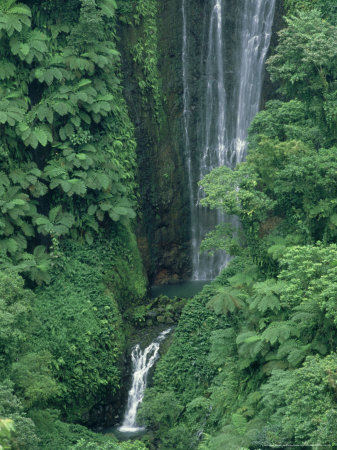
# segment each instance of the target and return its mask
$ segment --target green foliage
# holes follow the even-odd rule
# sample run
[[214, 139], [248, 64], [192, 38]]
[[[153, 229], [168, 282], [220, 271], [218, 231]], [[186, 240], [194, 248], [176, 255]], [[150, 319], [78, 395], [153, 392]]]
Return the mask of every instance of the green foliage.
[[213, 309], [216, 314], [221, 314], [226, 315], [235, 311], [242, 308], [242, 304], [239, 298], [238, 298], [241, 293], [240, 291], [234, 288], [222, 286], [218, 286], [216, 293], [208, 303], [207, 306], [212, 309]]
[[[146, 281], [143, 276], [141, 262], [134, 238], [130, 231], [120, 226], [119, 230], [110, 233], [109, 238], [92, 247], [69, 240], [60, 245], [55, 241], [52, 255], [53, 273], [49, 286], [42, 286], [35, 290], [36, 296], [30, 317], [29, 340], [25, 345], [25, 353], [21, 355], [10, 350], [17, 360], [12, 367], [12, 378], [27, 408], [59, 408], [68, 420], [83, 420], [96, 403], [104, 400], [107, 395], [114, 395], [120, 387], [120, 360], [124, 347], [124, 331], [119, 307], [124, 308], [132, 302], [139, 302], [145, 294]], [[20, 330], [16, 324], [16, 335]], [[27, 336], [23, 334], [23, 339], [27, 341]]]
[[280, 92], [289, 97], [294, 97], [306, 103], [309, 110], [321, 127], [326, 127], [335, 139], [336, 118], [334, 112], [336, 86], [334, 82], [336, 75], [336, 60], [337, 48], [336, 43], [337, 31], [336, 27], [323, 20], [319, 11], [314, 10], [306, 12], [300, 12], [297, 17], [286, 18], [288, 27], [280, 32], [280, 39], [276, 54], [271, 57], [268, 62], [272, 80], [281, 82]]
[[246, 438], [239, 435], [235, 433], [235, 429], [232, 427], [227, 427], [221, 434], [214, 436], [208, 436], [208, 439], [200, 445], [200, 450], [218, 450], [222, 448], [225, 448], [229, 450], [248, 450], [247, 443], [248, 445], [248, 441]]
[[[158, 67], [159, 57], [157, 19], [157, 12], [158, 4], [156, 0], [135, 0], [129, 1], [121, 0], [119, 5], [120, 13], [119, 20], [139, 29], [137, 40], [130, 47], [130, 52], [133, 60], [140, 68], [140, 73], [137, 73], [137, 79], [144, 105], [153, 107], [156, 119], [159, 123], [162, 109], [162, 101], [160, 89], [160, 79]], [[152, 100], [153, 105], [149, 102]]]
[[15, 431], [15, 427], [13, 421], [10, 419], [0, 419], [0, 446], [1, 450], [9, 450], [10, 448], [10, 442], [12, 433]]
[[[283, 81], [282, 91], [291, 96], [295, 92], [297, 97], [301, 98], [307, 102], [309, 101], [308, 94], [315, 95], [319, 93], [323, 93], [328, 86], [327, 76], [334, 74], [335, 68], [334, 55], [336, 51], [335, 41], [334, 37], [336, 33], [335, 27], [321, 19], [320, 13], [315, 9], [307, 13], [299, 13], [298, 16], [286, 19], [288, 27], [280, 32], [280, 40], [276, 54], [269, 59], [269, 69], [274, 80], [279, 79]], [[295, 46], [291, 45], [296, 42]]]
[[145, 444], [138, 440], [134, 441], [129, 441], [118, 443], [112, 442], [108, 442], [104, 443], [101, 441], [99, 442], [92, 440], [88, 442], [83, 439], [81, 439], [76, 445], [71, 447], [72, 450], [93, 450], [98, 448], [98, 444], [100, 449], [105, 450], [146, 450]]
[[21, 352], [26, 339], [26, 331], [29, 323], [32, 304], [35, 295], [30, 291], [24, 288], [24, 281], [16, 272], [2, 271], [0, 273], [0, 365], [0, 375], [4, 377], [10, 364], [17, 359]]
[[[218, 168], [200, 182], [206, 194], [203, 204], [212, 208], [217, 208], [240, 217], [246, 240], [241, 239], [258, 265], [270, 272], [277, 273], [277, 265], [269, 258], [271, 254], [276, 261], [282, 247], [274, 244], [284, 237], [283, 247], [296, 244], [310, 244], [319, 240], [329, 243], [335, 241], [335, 203], [336, 193], [334, 171], [336, 148], [335, 121], [336, 69], [334, 61], [336, 27], [323, 20], [317, 9], [306, 13], [301, 13], [287, 20], [288, 27], [281, 31], [279, 43], [275, 53], [269, 60], [269, 68], [273, 81], [280, 81], [280, 91], [287, 101], [274, 100], [267, 103], [266, 110], [258, 114], [251, 126], [249, 154], [246, 163], [241, 164], [233, 171], [227, 168]], [[207, 248], [232, 248], [232, 254], [241, 254], [242, 250], [234, 243], [228, 243], [229, 233], [218, 228], [203, 245]]]
[[[263, 396], [262, 400], [263, 406], [261, 414], [269, 419], [269, 424], [267, 428], [272, 429], [277, 423], [280, 427], [277, 434], [273, 436], [273, 441], [265, 442], [264, 445], [278, 444], [285, 441], [299, 445], [336, 445], [336, 435], [331, 428], [327, 434], [327, 424], [335, 412], [335, 386], [336, 356], [334, 353], [324, 358], [314, 357], [308, 357], [302, 367], [293, 371], [274, 371], [268, 382], [262, 388]], [[272, 433], [266, 433], [267, 436], [272, 436]]]
[[62, 8], [71, 11], [71, 2], [76, 11], [64, 17], [64, 23], [58, 23], [47, 2], [43, 2], [40, 9], [35, 5], [28, 6], [10, 1], [2, 4], [0, 15], [1, 73], [0, 127], [1, 131], [0, 146], [3, 162], [0, 185], [0, 206], [3, 217], [0, 226], [0, 247], [17, 261], [28, 258], [24, 254], [29, 248], [29, 254], [47, 235], [50, 239], [68, 234], [92, 242], [110, 222], [127, 222], [135, 217], [134, 207], [135, 193], [135, 144], [132, 125], [129, 120], [119, 81], [119, 53], [116, 48], [115, 19], [116, 1], [83, 0], [74, 2], [68, 1], [65, 5], [55, 4], [56, 11], [63, 16]]
[[200, 184], [206, 193], [206, 197], [202, 201], [203, 206], [208, 206], [212, 209], [219, 208], [230, 214], [250, 217], [262, 220], [266, 217], [266, 212], [273, 207], [273, 202], [269, 199], [262, 192], [254, 191], [254, 188], [257, 184], [256, 175], [247, 164], [244, 163], [239, 166], [238, 170], [232, 170], [225, 166], [220, 167], [214, 170], [201, 181]]
[[[146, 423], [156, 430], [156, 438], [160, 440], [159, 448], [195, 448], [197, 444], [197, 433], [202, 433], [209, 420], [213, 423], [219, 420], [218, 414], [220, 407], [219, 402], [229, 400], [231, 389], [224, 396], [222, 390], [220, 395], [216, 395], [222, 387], [221, 382], [217, 392], [212, 382], [222, 368], [220, 359], [230, 365], [228, 357], [233, 349], [229, 342], [233, 343], [233, 335], [229, 330], [223, 331], [227, 320], [222, 316], [218, 316], [207, 305], [214, 296], [218, 295], [220, 285], [229, 285], [229, 280], [235, 273], [235, 268], [243, 266], [243, 262], [238, 260], [232, 263], [218, 279], [218, 285], [206, 285], [201, 293], [189, 301], [185, 307], [173, 337], [173, 341], [165, 356], [158, 361], [154, 377], [154, 388], [148, 390], [141, 408], [139, 416], [144, 418]], [[163, 407], [166, 394], [170, 397], [164, 403], [170, 402], [171, 408]], [[212, 394], [211, 401], [207, 398]], [[210, 348], [213, 348], [210, 356]], [[234, 377], [233, 382], [238, 379]]]
[[[21, 402], [17, 396], [13, 394], [12, 383], [7, 380], [0, 384], [0, 416], [12, 421], [10, 426], [10, 429], [5, 432], [5, 439], [4, 444], [2, 440], [3, 438], [0, 433], [0, 445], [5, 445], [4, 448], [10, 448], [14, 450], [24, 448], [30, 449], [30, 448], [34, 449], [38, 447], [39, 441], [33, 421], [27, 417]], [[5, 446], [10, 445], [9, 447]]]
[[[24, 288], [24, 281], [17, 273], [19, 266], [13, 268], [7, 258], [2, 259], [6, 269], [1, 272], [0, 295], [2, 302], [0, 309], [2, 358], [0, 368], [3, 376], [10, 376], [15, 385], [15, 392], [22, 400], [23, 405], [36, 424], [37, 434], [41, 440], [40, 448], [52, 448], [67, 449], [86, 436], [85, 442], [101, 442], [95, 434], [87, 435], [85, 427], [73, 432], [70, 425], [61, 422], [59, 412], [47, 413], [45, 408], [61, 409], [64, 417], [79, 420], [86, 420], [88, 412], [98, 402], [104, 402], [107, 395], [111, 396], [120, 388], [119, 371], [120, 357], [124, 348], [124, 332], [116, 298], [123, 306], [124, 296], [130, 301], [139, 301], [145, 293], [146, 282], [142, 274], [141, 260], [132, 233], [121, 227], [110, 235], [110, 239], [92, 248], [69, 241], [61, 246], [57, 240], [53, 241], [52, 263], [54, 272], [49, 287], [40, 286], [35, 295], [29, 290]], [[14, 419], [7, 408], [3, 413], [0, 407], [0, 416]], [[30, 439], [27, 425], [24, 436]], [[17, 433], [22, 429], [14, 421]], [[129, 274], [124, 274], [125, 267], [129, 267]], [[30, 421], [30, 426], [33, 430], [35, 425]], [[116, 296], [107, 287], [108, 283]]]
[[250, 148], [258, 149], [261, 139], [261, 134], [271, 139], [278, 139], [282, 142], [288, 140], [299, 141], [307, 143], [311, 147], [319, 148], [321, 143], [325, 141], [326, 137], [323, 131], [319, 126], [317, 122], [309, 113], [304, 102], [292, 99], [286, 102], [278, 100], [271, 100], [266, 103], [265, 109], [259, 112], [252, 122], [249, 133]]
[[[160, 436], [160, 448], [172, 448], [182, 443], [196, 449], [197, 444], [193, 437], [200, 431], [206, 434], [200, 448], [217, 449], [226, 444], [226, 448], [248, 448], [252, 443], [256, 446], [314, 445], [318, 442], [334, 446], [335, 436], [329, 427], [335, 413], [336, 373], [334, 354], [327, 356], [336, 347], [335, 300], [335, 272], [337, 256], [335, 243], [329, 246], [294, 246], [285, 251], [279, 262], [281, 270], [276, 279], [268, 278], [261, 282], [261, 271], [256, 267], [250, 267], [251, 259], [234, 261], [215, 283], [207, 288], [186, 306], [169, 351], [158, 363], [154, 379], [155, 386], [144, 402], [146, 422], [155, 432], [156, 439]], [[161, 417], [168, 412], [162, 405], [161, 397], [173, 389], [172, 400], [182, 407], [178, 416], [166, 421]], [[223, 306], [227, 293], [235, 289], [236, 297], [242, 301], [240, 309], [235, 308], [230, 312]], [[176, 427], [185, 428], [186, 436], [178, 440], [174, 431]], [[204, 377], [196, 390], [196, 380], [202, 370]], [[205, 326], [207, 335], [202, 334]]]
[[120, 310], [124, 312], [130, 305], [138, 304], [145, 298], [147, 290], [147, 281], [145, 277], [141, 258], [137, 244], [136, 238], [132, 231], [128, 227], [118, 226], [116, 231], [111, 233], [110, 237], [111, 241], [109, 245], [105, 240], [100, 253], [105, 256], [105, 263], [108, 267], [108, 271], [104, 278], [105, 283], [113, 293], [118, 303]]
[[[138, 414], [138, 417], [141, 423], [144, 423], [152, 429], [160, 432], [161, 430], [173, 427], [176, 422], [182, 409], [173, 391], [162, 392], [161, 393], [154, 389], [148, 389], [146, 393], [146, 401], [142, 404]], [[163, 404], [166, 407], [163, 409]]]
[[[63, 258], [61, 271], [53, 279], [49, 287], [39, 289], [34, 307], [35, 323], [32, 340], [35, 352], [48, 350], [50, 362], [46, 361], [49, 372], [41, 375], [41, 371], [30, 381], [25, 375], [25, 365], [32, 371], [32, 365], [26, 360], [32, 356], [26, 355], [17, 368], [18, 375], [29, 388], [40, 391], [41, 387], [51, 385], [48, 389], [48, 404], [58, 405], [69, 419], [81, 418], [108, 389], [112, 394], [119, 388], [119, 374], [118, 361], [122, 351], [123, 341], [121, 326], [121, 317], [114, 297], [106, 290], [100, 270], [102, 263], [97, 260], [98, 252], [89, 249], [80, 251], [73, 244]], [[40, 396], [36, 391], [33, 396], [39, 407], [45, 407], [43, 392]], [[49, 373], [58, 383], [53, 389], [54, 381], [49, 377]], [[48, 376], [43, 382], [41, 376]], [[106, 255], [101, 251], [101, 256]]]
[[[147, 290], [141, 262], [129, 221], [135, 217], [135, 143], [120, 84], [120, 57], [116, 44], [116, 20], [135, 28], [129, 49], [146, 109], [153, 111], [159, 122], [161, 106], [158, 66], [157, 4], [156, 0], [122, 1], [106, 0], [28, 1], [23, 4], [7, 0], [0, 5], [0, 208], [2, 214], [0, 224], [1, 273], [0, 278], [0, 374], [13, 380], [0, 385], [0, 446], [33, 449], [146, 449], [140, 441], [118, 443], [109, 436], [96, 435], [83, 427], [62, 422], [61, 418], [84, 422], [93, 407], [118, 391], [124, 339], [121, 312], [133, 315], [133, 322], [145, 321], [146, 308], [140, 304]], [[319, 445], [336, 446], [336, 306], [337, 288], [336, 81], [336, 19], [334, 1], [287, 0], [287, 28], [280, 33], [279, 43], [268, 64], [272, 80], [279, 83], [279, 99], [268, 102], [251, 126], [248, 160], [233, 170], [220, 167], [200, 181], [206, 194], [203, 204], [240, 217], [243, 235], [234, 240], [228, 225], [209, 233], [203, 249], [225, 248], [236, 258], [214, 283], [187, 303], [174, 334], [171, 347], [158, 364], [153, 379], [154, 387], [148, 390], [138, 418], [153, 430], [148, 439], [158, 449], [229, 449]], [[40, 285], [32, 295], [19, 274], [24, 276], [28, 287]]]
[[201, 244], [200, 252], [207, 252], [212, 255], [215, 249], [225, 250], [227, 254], [232, 255], [239, 255], [241, 247], [240, 243], [245, 238], [239, 232], [237, 237], [233, 237], [234, 232], [233, 225], [226, 223], [217, 225], [215, 229], [208, 233], [206, 235]]
[[289, 15], [290, 14], [294, 14], [300, 11], [309, 11], [313, 9], [318, 9], [322, 13], [323, 17], [330, 21], [332, 24], [336, 25], [337, 15], [337, 8], [334, 0], [285, 0], [284, 4]]
[[[29, 196], [22, 191], [22, 186], [28, 187], [26, 183], [37, 181], [36, 174], [40, 173], [40, 171], [33, 173], [34, 168], [25, 174], [26, 181], [21, 175], [18, 171], [12, 173], [9, 178], [5, 173], [1, 172], [0, 201], [0, 205], [2, 216], [0, 225], [1, 227], [0, 233], [2, 238], [0, 242], [1, 248], [11, 254], [24, 251], [27, 246], [27, 239], [35, 235], [31, 222], [32, 217], [36, 215], [36, 208], [34, 204], [30, 202]], [[12, 185], [11, 180], [19, 184]]]
[[[220, 208], [229, 213], [236, 214], [240, 217], [246, 237], [245, 244], [258, 265], [264, 264], [266, 270], [276, 270], [269, 255], [276, 259], [281, 248], [274, 247], [279, 235], [287, 236], [286, 240], [282, 241], [283, 249], [287, 246], [295, 244], [308, 244], [319, 240], [329, 243], [336, 239], [335, 214], [336, 216], [335, 200], [337, 192], [335, 180], [336, 148], [317, 150], [308, 147], [299, 141], [290, 141], [280, 142], [262, 136], [258, 145], [247, 158], [247, 162], [240, 165], [234, 170], [222, 167], [207, 175], [201, 183], [207, 195], [203, 203], [215, 208]], [[241, 249], [235, 253], [241, 255]], [[215, 247], [218, 242], [213, 242]], [[276, 166], [277, 170], [272, 169]]]
[[84, 427], [84, 426], [66, 423], [60, 420], [60, 414], [55, 410], [47, 409], [49, 410], [32, 410], [31, 415], [36, 425], [38, 434], [41, 440], [38, 448], [42, 450], [48, 450], [54, 448], [59, 450], [82, 449], [90, 449], [94, 448], [114, 450], [128, 449], [133, 450], [141, 450], [145, 449], [144, 445], [138, 441], [134, 443], [127, 441], [124, 443], [118, 443], [115, 438], [110, 435], [106, 435], [99, 433], [95, 433]]
[[[206, 306], [207, 302], [211, 299], [215, 292], [214, 288], [205, 287], [206, 293], [203, 297], [198, 296], [193, 300], [188, 302], [183, 312], [174, 336], [174, 343], [169, 349], [165, 357], [158, 362], [155, 377], [155, 383], [161, 386], [166, 386], [176, 390], [179, 394], [184, 396], [184, 401], [191, 400], [207, 386], [209, 381], [214, 375], [214, 368], [210, 367], [204, 363], [209, 347], [210, 332], [220, 326], [224, 319], [215, 317]], [[189, 390], [185, 391], [184, 386], [189, 386]], [[173, 369], [175, 377], [170, 376]]]
[[74, 222], [74, 218], [71, 214], [62, 212], [62, 207], [63, 206], [59, 205], [49, 211], [49, 217], [36, 217], [35, 222], [38, 226], [38, 230], [41, 234], [46, 235], [50, 234], [51, 236], [55, 236], [59, 237], [63, 234], [67, 234]]
[[[13, 422], [14, 430], [10, 430], [12, 422], [1, 422], [0, 445], [13, 448], [42, 449], [97, 448], [143, 449], [144, 445], [140, 442], [117, 444], [114, 439], [97, 435], [82, 427], [64, 423], [60, 418], [85, 422], [94, 405], [105, 402], [118, 391], [120, 383], [120, 360], [124, 347], [124, 331], [120, 311], [142, 300], [146, 292], [146, 282], [135, 238], [129, 223], [136, 217], [135, 146], [134, 131], [128, 115], [121, 84], [120, 54], [117, 48], [117, 2], [113, 0], [26, 0], [21, 3], [11, 0], [2, 0], [0, 6], [0, 251], [0, 375], [11, 379], [16, 397], [12, 392], [12, 387], [0, 388], [0, 417]], [[142, 54], [148, 91], [157, 92], [155, 36], [148, 32], [151, 26], [155, 26], [155, 1], [149, 10], [137, 6], [145, 31]]]
[[5, 32], [10, 38], [15, 32], [21, 32], [24, 25], [29, 27], [31, 23], [31, 12], [29, 8], [25, 5], [21, 3], [16, 4], [16, 0], [5, 0], [0, 7], [0, 39]]
[[[190, 448], [196, 448], [198, 444], [191, 438], [199, 431], [205, 437], [198, 448], [217, 449], [260, 448], [293, 445], [336, 445], [336, 435], [329, 426], [334, 419], [336, 408], [335, 356], [336, 340], [336, 219], [336, 138], [335, 129], [336, 65], [336, 27], [322, 18], [320, 11], [309, 10], [287, 19], [287, 28], [281, 31], [279, 44], [269, 62], [272, 79], [278, 82], [283, 100], [272, 100], [254, 120], [250, 130], [249, 154], [245, 163], [240, 164], [233, 170], [223, 167], [214, 170], [200, 182], [205, 192], [204, 205], [239, 217], [243, 228], [239, 246], [227, 225], [219, 227], [208, 235], [203, 245], [204, 250], [225, 249], [237, 258], [214, 283], [188, 304], [183, 313], [170, 349], [158, 365], [154, 378], [155, 388], [164, 393], [173, 388], [183, 408], [178, 422], [190, 432]], [[213, 324], [206, 337], [201, 332], [205, 309], [209, 314], [207, 321]], [[203, 371], [203, 381], [197, 390], [193, 378]], [[168, 425], [159, 434], [168, 436]], [[200, 334], [204, 337], [201, 342], [194, 338]], [[305, 2], [297, 2], [296, 7], [301, 8]], [[203, 360], [202, 368], [198, 365], [200, 356]], [[198, 416], [192, 405], [198, 405]], [[155, 411], [153, 417], [159, 416], [161, 412]], [[178, 423], [172, 423], [172, 431]]]
[[51, 368], [52, 364], [52, 355], [47, 351], [42, 350], [38, 353], [28, 353], [21, 357], [18, 361], [13, 364], [13, 369], [12, 378], [17, 388], [17, 392], [21, 394], [20, 397], [24, 398], [24, 403], [25, 407], [30, 408], [33, 406], [45, 407], [48, 403], [48, 401], [60, 396], [61, 390], [56, 381], [52, 376], [52, 372]]

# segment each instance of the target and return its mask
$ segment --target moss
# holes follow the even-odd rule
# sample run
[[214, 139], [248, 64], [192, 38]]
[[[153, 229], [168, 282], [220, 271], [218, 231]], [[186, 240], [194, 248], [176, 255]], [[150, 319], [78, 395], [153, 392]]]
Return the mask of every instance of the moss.
[[114, 259], [107, 258], [106, 263], [106, 269], [104, 279], [108, 287], [114, 294], [122, 311], [123, 311], [131, 304], [139, 304], [145, 298], [147, 290], [147, 279], [145, 275], [142, 261], [137, 244], [136, 237], [129, 227], [124, 227], [120, 226], [118, 230], [118, 236], [121, 244], [117, 252], [114, 252]]

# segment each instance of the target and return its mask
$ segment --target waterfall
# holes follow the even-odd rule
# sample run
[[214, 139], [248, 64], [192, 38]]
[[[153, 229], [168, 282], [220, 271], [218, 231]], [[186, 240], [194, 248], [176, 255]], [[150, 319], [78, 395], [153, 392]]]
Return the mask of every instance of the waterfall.
[[145, 390], [147, 385], [147, 379], [149, 371], [152, 368], [159, 356], [159, 352], [160, 344], [170, 332], [172, 328], [169, 328], [161, 333], [143, 352], [138, 344], [133, 348], [131, 353], [133, 374], [132, 377], [132, 385], [128, 395], [127, 407], [122, 425], [118, 430], [122, 432], [136, 432], [142, 430], [142, 427], [137, 427], [136, 420], [136, 416], [138, 408], [143, 399]]
[[[205, 6], [204, 29], [202, 35], [205, 41], [202, 46], [200, 83], [198, 99], [194, 105], [194, 109], [199, 111], [199, 118], [193, 118], [191, 112], [191, 97], [190, 74], [193, 69], [189, 64], [188, 20], [188, 5], [191, 0], [182, 0], [183, 43], [182, 48], [183, 104], [183, 127], [191, 213], [192, 279], [197, 280], [213, 279], [228, 263], [230, 258], [224, 251], [218, 251], [212, 256], [200, 254], [200, 244], [206, 233], [219, 224], [226, 222], [232, 223], [234, 229], [238, 227], [238, 220], [216, 211], [211, 211], [201, 207], [200, 203], [203, 193], [198, 187], [198, 181], [213, 169], [222, 165], [234, 168], [236, 164], [243, 161], [246, 153], [248, 128], [259, 107], [263, 78], [264, 63], [270, 42], [276, 0], [208, 0]], [[192, 133], [197, 134], [196, 145], [191, 148]]]
[[256, 0], [252, 1], [246, 0], [242, 18], [242, 34], [239, 63], [237, 68], [237, 72], [239, 80], [239, 89], [237, 99], [236, 133], [232, 140], [235, 144], [233, 153], [236, 159], [231, 161], [231, 164], [241, 162], [244, 158], [247, 144], [246, 143], [248, 128], [252, 120], [258, 111], [262, 86], [264, 64], [267, 52], [269, 47], [275, 6], [275, 0]]

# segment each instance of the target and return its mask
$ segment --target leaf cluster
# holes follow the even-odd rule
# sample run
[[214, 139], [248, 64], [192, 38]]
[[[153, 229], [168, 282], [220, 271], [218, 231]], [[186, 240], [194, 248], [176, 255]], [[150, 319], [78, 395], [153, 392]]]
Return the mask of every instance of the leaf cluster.
[[[71, 15], [68, 22], [59, 24], [52, 14], [49, 20], [43, 17], [46, 1], [40, 9], [11, 1], [3, 3], [0, 13], [1, 74], [0, 128], [1, 132], [0, 147], [4, 162], [0, 179], [0, 205], [2, 215], [0, 247], [18, 263], [31, 257], [35, 246], [50, 241], [70, 233], [73, 237], [84, 238], [89, 244], [110, 224], [129, 221], [135, 217], [135, 143], [120, 85], [119, 53], [116, 48], [115, 21], [116, 2], [112, 0], [83, 0], [77, 3], [77, 16]], [[31, 279], [36, 278], [36, 274], [30, 273]]]

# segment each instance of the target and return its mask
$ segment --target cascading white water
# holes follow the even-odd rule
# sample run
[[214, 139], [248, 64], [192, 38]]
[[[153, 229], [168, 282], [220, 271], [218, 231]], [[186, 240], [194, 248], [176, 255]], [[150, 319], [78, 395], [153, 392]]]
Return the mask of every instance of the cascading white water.
[[122, 425], [118, 430], [122, 432], [137, 432], [143, 429], [137, 426], [136, 421], [136, 416], [138, 408], [143, 399], [145, 390], [147, 385], [147, 379], [149, 371], [152, 368], [159, 356], [159, 350], [161, 342], [165, 339], [172, 329], [170, 328], [161, 333], [143, 352], [138, 344], [133, 348], [131, 353], [133, 373], [132, 378], [132, 386], [128, 394], [128, 398], [127, 407]]
[[[201, 56], [202, 65], [201, 79], [204, 95], [199, 102], [201, 111], [199, 123], [194, 122], [194, 129], [191, 129], [189, 71], [188, 36], [188, 21], [187, 6], [191, 0], [182, 0], [183, 26], [183, 44], [182, 51], [183, 83], [185, 151], [189, 181], [191, 216], [192, 262], [192, 279], [197, 280], [213, 279], [228, 264], [230, 257], [224, 252], [217, 251], [213, 256], [200, 255], [200, 244], [206, 233], [219, 224], [226, 222], [232, 223], [234, 229], [238, 226], [237, 219], [228, 217], [216, 211], [210, 211], [199, 206], [203, 193], [198, 187], [197, 182], [213, 169], [222, 165], [234, 168], [236, 164], [243, 161], [246, 152], [248, 127], [259, 108], [265, 59], [269, 46], [275, 6], [275, 0], [238, 0], [234, 3], [230, 0], [209, 0], [205, 8], [205, 22], [207, 29], [203, 34], [207, 40], [205, 51]], [[196, 127], [202, 129], [195, 150], [198, 154], [192, 156], [191, 145], [192, 134]]]
[[238, 61], [237, 72], [239, 79], [239, 89], [237, 99], [236, 133], [233, 139], [235, 150], [231, 152], [236, 158], [231, 160], [231, 165], [242, 162], [245, 156], [247, 145], [247, 131], [252, 120], [258, 111], [259, 107], [263, 78], [263, 68], [270, 42], [275, 5], [275, 0], [256, 0], [252, 1], [246, 0], [242, 20], [242, 33], [240, 51], [240, 57]]
[[[227, 98], [225, 86], [224, 65], [223, 13], [222, 8], [222, 0], [212, 0], [209, 24], [207, 52], [205, 71], [206, 87], [205, 91], [206, 95], [203, 122], [204, 134], [205, 138], [202, 144], [201, 158], [197, 182], [214, 168], [226, 164], [226, 144], [228, 139], [226, 126], [227, 110]], [[193, 269], [193, 280], [204, 280], [213, 279], [228, 262], [230, 258], [223, 252], [218, 252], [211, 256], [207, 255], [200, 255], [200, 245], [205, 233], [218, 224], [225, 221], [225, 216], [220, 212], [210, 212], [200, 207], [199, 202], [204, 194], [199, 188], [198, 193], [195, 215], [198, 225], [198, 233], [195, 246], [198, 252], [197, 263]]]

